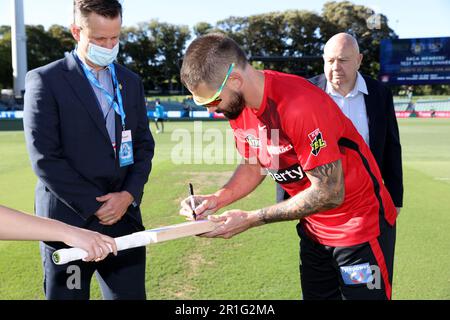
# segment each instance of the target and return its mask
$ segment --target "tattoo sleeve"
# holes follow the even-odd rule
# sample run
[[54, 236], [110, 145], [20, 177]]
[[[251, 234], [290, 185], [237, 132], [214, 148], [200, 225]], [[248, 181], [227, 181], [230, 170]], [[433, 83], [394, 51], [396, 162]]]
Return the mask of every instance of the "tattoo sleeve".
[[332, 209], [339, 206], [343, 201], [345, 194], [345, 188], [341, 160], [315, 168], [305, 173], [311, 182], [311, 186], [307, 189], [287, 200], [276, 205], [258, 210], [257, 212], [259, 223], [269, 223], [283, 221], [300, 219], [312, 214]]

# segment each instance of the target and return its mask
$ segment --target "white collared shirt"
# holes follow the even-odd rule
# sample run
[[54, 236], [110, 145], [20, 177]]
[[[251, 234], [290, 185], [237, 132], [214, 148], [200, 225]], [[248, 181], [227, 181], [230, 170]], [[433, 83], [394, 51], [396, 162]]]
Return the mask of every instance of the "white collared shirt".
[[340, 108], [345, 115], [351, 120], [359, 133], [363, 138], [368, 145], [370, 145], [369, 136], [369, 129], [368, 120], [365, 102], [364, 98], [364, 94], [368, 95], [367, 85], [364, 79], [358, 71], [355, 86], [351, 92], [350, 92], [344, 97], [333, 89], [332, 85], [327, 81], [326, 91], [333, 99]]

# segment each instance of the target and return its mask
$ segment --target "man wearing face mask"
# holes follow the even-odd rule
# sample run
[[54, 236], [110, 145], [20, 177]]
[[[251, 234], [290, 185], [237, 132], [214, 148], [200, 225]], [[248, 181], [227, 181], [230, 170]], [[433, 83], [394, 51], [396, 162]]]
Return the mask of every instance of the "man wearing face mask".
[[[33, 169], [38, 178], [36, 190], [35, 207], [37, 214], [59, 220], [71, 225], [103, 233], [113, 238], [143, 230], [140, 208], [144, 188], [151, 170], [151, 163], [154, 151], [154, 143], [146, 114], [144, 91], [140, 77], [114, 62], [119, 51], [119, 39], [122, 22], [122, 6], [117, 0], [74, 0], [74, 22], [71, 27], [72, 34], [77, 43], [76, 48], [63, 59], [29, 72], [26, 81], [24, 124], [27, 145]], [[63, 247], [63, 243], [45, 242], [41, 246], [44, 274], [44, 289], [47, 299], [89, 299], [91, 278], [95, 272], [105, 299], [145, 299], [145, 247], [120, 252], [117, 257], [111, 255], [99, 264], [77, 263], [81, 271], [80, 286], [73, 288], [67, 285], [68, 279], [72, 274], [67, 272], [67, 266], [57, 266], [52, 263], [51, 256], [54, 250]]]

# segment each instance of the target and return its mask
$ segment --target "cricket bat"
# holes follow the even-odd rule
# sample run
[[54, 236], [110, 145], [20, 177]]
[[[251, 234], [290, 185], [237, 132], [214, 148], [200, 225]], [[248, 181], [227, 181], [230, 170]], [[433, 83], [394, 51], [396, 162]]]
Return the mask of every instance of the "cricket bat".
[[[118, 251], [144, 246], [149, 244], [162, 242], [205, 233], [212, 231], [216, 228], [217, 224], [207, 220], [202, 220], [200, 221], [195, 221], [178, 224], [147, 230], [116, 238], [115, 240]], [[88, 253], [82, 249], [78, 248], [70, 248], [68, 249], [61, 249], [54, 252], [52, 256], [53, 262], [57, 265], [66, 264], [70, 262], [83, 259], [87, 257]]]

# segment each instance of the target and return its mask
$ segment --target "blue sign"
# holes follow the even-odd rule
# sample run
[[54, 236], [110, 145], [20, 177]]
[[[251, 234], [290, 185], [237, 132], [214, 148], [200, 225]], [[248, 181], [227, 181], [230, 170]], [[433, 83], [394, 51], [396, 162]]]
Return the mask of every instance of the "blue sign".
[[450, 37], [443, 37], [439, 38], [398, 39], [386, 39], [381, 41], [380, 64], [380, 80], [385, 83], [392, 85], [417, 85], [440, 84], [450, 84]]
[[1, 112], [0, 113], [0, 119], [7, 119], [11, 120], [18, 119], [22, 119], [23, 117], [23, 111], [3, 111]]

